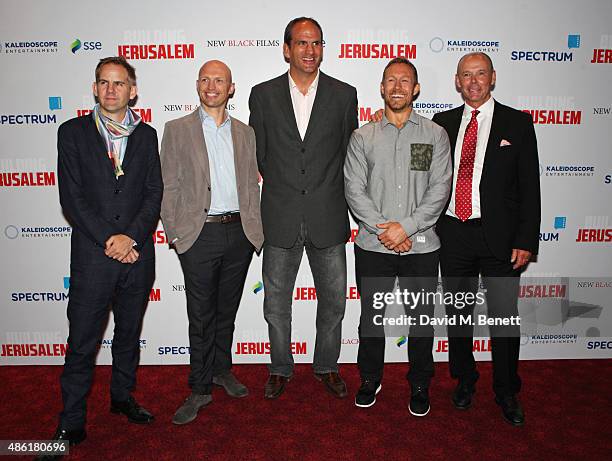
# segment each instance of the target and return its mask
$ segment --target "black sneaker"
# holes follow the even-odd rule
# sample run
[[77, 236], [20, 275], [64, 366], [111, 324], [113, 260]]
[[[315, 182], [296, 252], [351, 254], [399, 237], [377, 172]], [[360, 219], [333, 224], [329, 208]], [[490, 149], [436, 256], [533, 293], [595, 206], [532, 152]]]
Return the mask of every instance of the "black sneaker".
[[409, 410], [412, 415], [421, 417], [427, 415], [430, 410], [430, 402], [428, 392], [428, 388], [420, 386], [414, 386], [412, 389], [411, 396], [409, 404]]
[[376, 401], [376, 396], [380, 391], [382, 387], [379, 381], [364, 379], [362, 383], [355, 398], [355, 405], [358, 407], [365, 408], [370, 407], [374, 405]]

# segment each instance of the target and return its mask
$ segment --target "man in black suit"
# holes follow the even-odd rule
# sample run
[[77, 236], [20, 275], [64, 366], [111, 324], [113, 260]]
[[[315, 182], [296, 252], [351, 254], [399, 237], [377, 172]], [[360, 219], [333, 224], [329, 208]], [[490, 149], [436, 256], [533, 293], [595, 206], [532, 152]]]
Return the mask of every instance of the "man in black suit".
[[[491, 97], [496, 77], [491, 59], [485, 53], [470, 53], [460, 59], [454, 80], [466, 104], [453, 110], [436, 114], [432, 120], [445, 128], [449, 136], [454, 163], [453, 187], [447, 208], [440, 218], [436, 228], [442, 243], [440, 258], [444, 289], [451, 292], [476, 292], [478, 288], [478, 274], [482, 275], [485, 286], [489, 317], [508, 318], [518, 315], [517, 303], [520, 272], [538, 250], [540, 218], [540, 199], [539, 166], [535, 132], [530, 115], [500, 104]], [[520, 328], [516, 325], [507, 327], [491, 327], [493, 372], [493, 388], [505, 419], [516, 427], [524, 424], [524, 414], [517, 397], [521, 384], [518, 372], [520, 341]], [[451, 375], [460, 381], [453, 394], [453, 402], [458, 409], [469, 409], [478, 376], [472, 351], [473, 325], [449, 326], [449, 362]], [[451, 317], [473, 313], [473, 305], [469, 308], [459, 309], [451, 306], [446, 312]]]
[[271, 399], [279, 397], [293, 373], [293, 358], [290, 350], [292, 293], [303, 252], [306, 250], [318, 297], [316, 328], [317, 332], [313, 364], [316, 379], [323, 382], [331, 393], [338, 397], [346, 397], [346, 385], [339, 375], [337, 362], [341, 343], [341, 326], [346, 304], [346, 261], [345, 244], [350, 232], [343, 182], [343, 165], [350, 134], [358, 126], [356, 89], [324, 74], [319, 69], [323, 54], [323, 40], [321, 27], [314, 19], [301, 17], [290, 21], [285, 30], [283, 50], [285, 59], [289, 64], [289, 72], [253, 87], [250, 97], [250, 123], [256, 134], [258, 166], [264, 180], [261, 205], [265, 243], [263, 255], [264, 315], [269, 327], [271, 354], [270, 376], [265, 388], [265, 397]]
[[139, 338], [143, 315], [154, 279], [155, 266], [152, 234], [158, 222], [163, 189], [156, 131], [142, 121], [127, 105], [137, 96], [135, 69], [121, 57], [109, 57], [101, 60], [96, 68], [93, 92], [99, 102], [91, 114], [72, 119], [61, 125], [58, 131], [58, 180], [61, 204], [65, 215], [72, 225], [70, 284], [67, 314], [69, 321], [68, 349], [61, 381], [63, 408], [55, 438], [77, 444], [85, 439], [86, 398], [91, 386], [98, 346], [107, 319], [109, 303], [113, 304], [115, 326], [112, 347], [113, 364], [110, 391], [110, 412], [126, 415], [130, 423], [151, 424], [153, 416], [137, 404], [131, 394], [135, 381], [139, 355]]

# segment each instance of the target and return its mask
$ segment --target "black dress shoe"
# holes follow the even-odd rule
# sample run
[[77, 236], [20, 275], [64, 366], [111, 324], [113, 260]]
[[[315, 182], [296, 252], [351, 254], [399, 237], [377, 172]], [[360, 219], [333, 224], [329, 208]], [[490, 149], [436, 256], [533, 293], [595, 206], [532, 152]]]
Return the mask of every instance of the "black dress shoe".
[[110, 412], [117, 414], [122, 414], [127, 416], [129, 422], [140, 424], [149, 424], [154, 420], [154, 416], [149, 412], [138, 404], [131, 395], [127, 400], [122, 402], [111, 400], [111, 405]]
[[466, 410], [471, 407], [472, 401], [472, 397], [475, 392], [475, 388], [474, 384], [472, 384], [460, 381], [454, 391], [452, 395], [452, 399], [454, 406], [458, 409], [462, 410]]
[[510, 396], [498, 397], [495, 398], [495, 402], [502, 408], [503, 416], [506, 421], [514, 426], [522, 426], [524, 423], [524, 413], [522, 408], [518, 400], [514, 394]]
[[[64, 440], [68, 441], [69, 445], [72, 446], [76, 445], [80, 443], [86, 439], [86, 433], [84, 429], [71, 430], [67, 430], [58, 428], [51, 440], [65, 441]], [[62, 459], [61, 458], [65, 455], [61, 454], [41, 454], [35, 458], [35, 461], [49, 461]]]

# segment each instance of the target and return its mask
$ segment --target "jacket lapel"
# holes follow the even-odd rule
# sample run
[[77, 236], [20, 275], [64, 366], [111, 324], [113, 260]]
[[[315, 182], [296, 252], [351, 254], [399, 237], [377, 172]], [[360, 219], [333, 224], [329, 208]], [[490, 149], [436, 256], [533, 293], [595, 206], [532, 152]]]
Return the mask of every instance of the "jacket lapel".
[[116, 179], [114, 173], [113, 161], [108, 156], [108, 152], [104, 141], [97, 128], [92, 114], [87, 117], [85, 126], [86, 134], [93, 152], [94, 160], [100, 167], [100, 170], [105, 172], [105, 173], [109, 178]]
[[481, 186], [484, 178], [486, 181], [487, 167], [490, 164], [497, 153], [497, 148], [502, 135], [501, 129], [504, 124], [502, 113], [501, 115], [498, 102], [494, 102], [494, 106], [493, 117], [491, 123], [491, 127], [486, 149], [481, 180]]
[[289, 127], [292, 132], [293, 136], [301, 141], [301, 139], [298, 128], [293, 107], [293, 103], [291, 97], [289, 85], [289, 76], [288, 72], [280, 76], [280, 95], [282, 103], [281, 108], [283, 112], [283, 118], [288, 121]]
[[141, 137], [139, 136], [140, 130], [140, 126], [137, 126], [135, 130], [132, 133], [127, 139], [127, 143], [126, 150], [122, 164], [122, 168], [127, 172], [129, 165], [132, 161], [134, 156], [135, 156], [135, 152], [138, 152], [141, 141]]
[[187, 118], [188, 128], [194, 149], [193, 150], [193, 155], [195, 155], [202, 170], [207, 183], [210, 187], [210, 171], [208, 155], [205, 142], [201, 120], [199, 114], [199, 109], [197, 109]]
[[450, 121], [448, 128], [448, 133], [451, 146], [451, 158], [453, 166], [455, 161], [455, 151], [457, 143], [457, 139], [461, 122], [462, 116], [464, 109], [464, 105], [462, 105], [458, 108], [457, 108]]
[[243, 182], [242, 178], [243, 174], [243, 169], [245, 169], [248, 164], [248, 160], [242, 158], [244, 152], [245, 153], [249, 151], [241, 145], [246, 141], [241, 135], [237, 128], [237, 124], [231, 116], [231, 131], [234, 156], [234, 162], [236, 181], [238, 197], [240, 198], [240, 189]]
[[304, 142], [307, 142], [312, 133], [316, 131], [318, 126], [325, 118], [325, 116], [330, 99], [331, 91], [331, 85], [326, 75], [319, 70], [319, 80], [313, 105], [312, 110], [307, 129], [304, 138]]

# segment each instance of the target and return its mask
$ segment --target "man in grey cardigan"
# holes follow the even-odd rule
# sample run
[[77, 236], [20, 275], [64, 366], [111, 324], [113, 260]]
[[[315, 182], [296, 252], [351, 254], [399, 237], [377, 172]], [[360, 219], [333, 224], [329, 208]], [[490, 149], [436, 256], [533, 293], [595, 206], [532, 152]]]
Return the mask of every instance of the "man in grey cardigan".
[[[356, 280], [361, 296], [362, 311], [360, 320], [358, 362], [362, 383], [354, 402], [359, 407], [368, 407], [373, 405], [380, 390], [384, 363], [385, 340], [380, 299], [380, 293], [392, 292], [398, 276], [401, 289], [416, 293], [436, 293], [440, 243], [433, 227], [447, 202], [451, 185], [452, 171], [448, 136], [442, 128], [413, 111], [412, 102], [420, 90], [417, 71], [413, 64], [404, 58], [397, 58], [390, 61], [384, 70], [380, 90], [385, 103], [384, 115], [380, 121], [368, 124], [352, 133], [344, 168], [346, 200], [359, 225], [359, 231], [355, 241]], [[409, 406], [410, 413], [416, 416], [425, 416], [430, 409], [428, 389], [433, 372], [433, 327], [426, 322], [420, 323], [421, 315], [432, 317], [434, 308], [433, 302], [418, 302], [411, 305], [405, 304], [408, 316], [412, 318], [408, 347], [410, 366], [408, 377], [412, 390]]]

